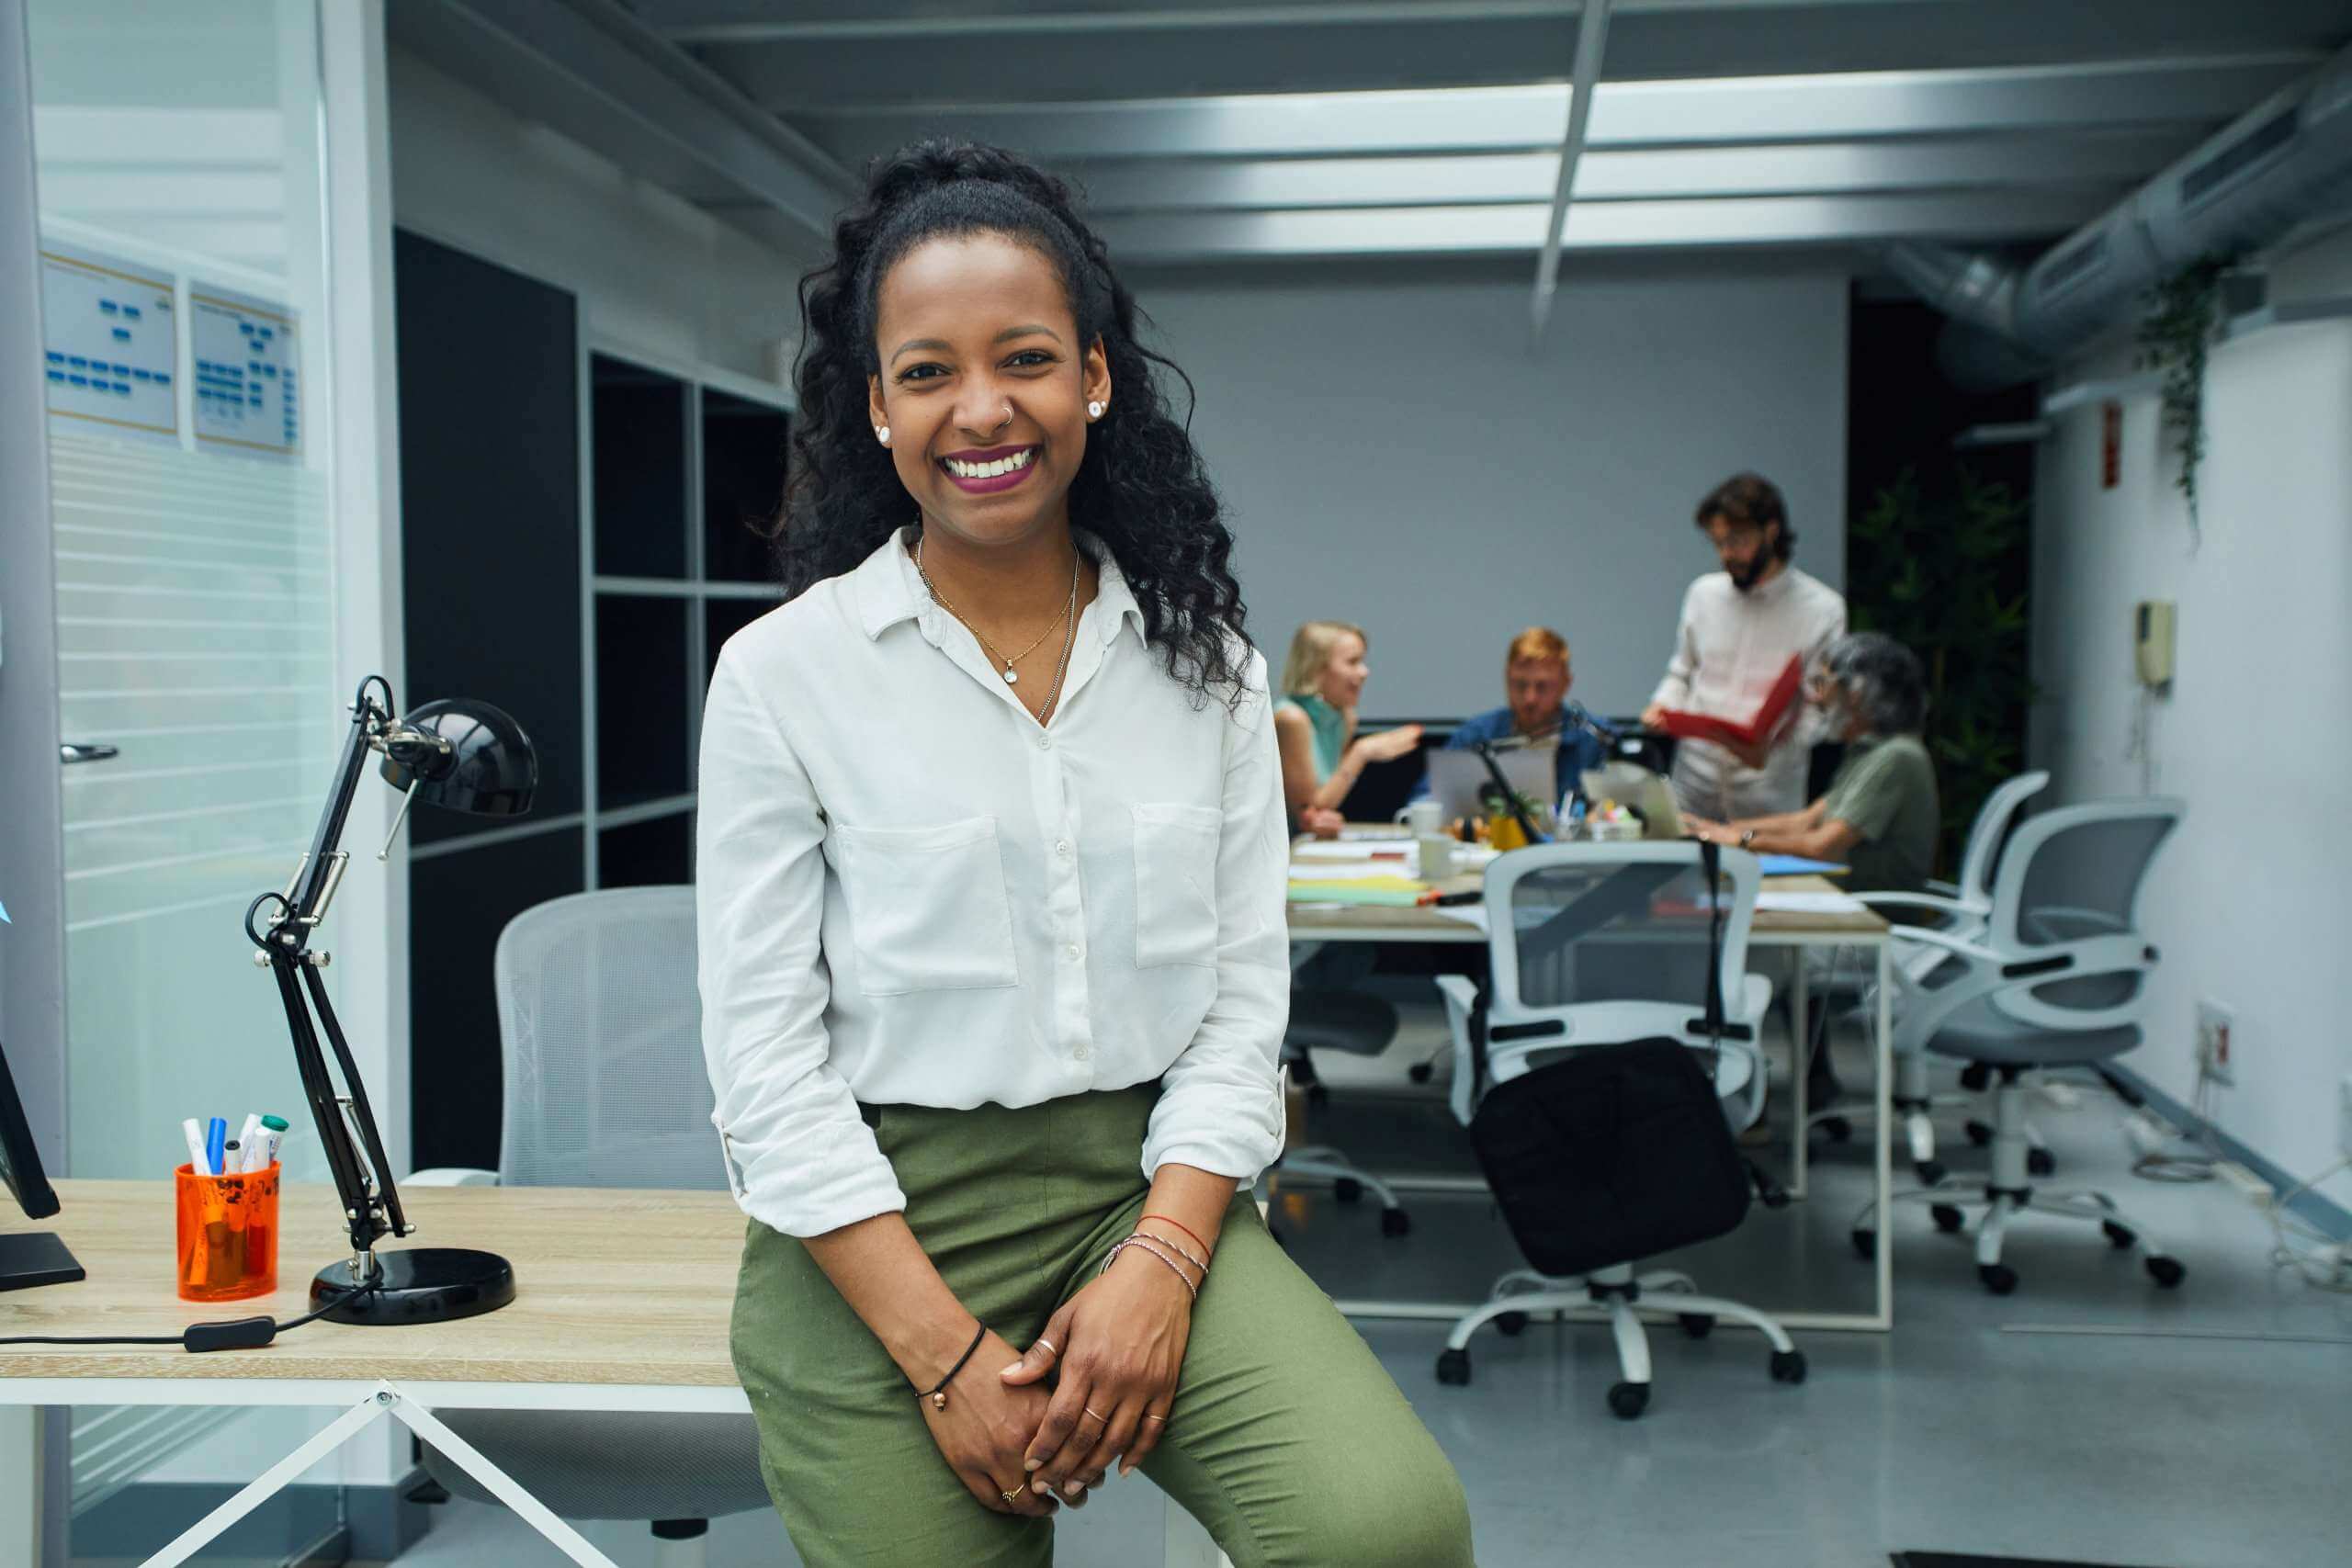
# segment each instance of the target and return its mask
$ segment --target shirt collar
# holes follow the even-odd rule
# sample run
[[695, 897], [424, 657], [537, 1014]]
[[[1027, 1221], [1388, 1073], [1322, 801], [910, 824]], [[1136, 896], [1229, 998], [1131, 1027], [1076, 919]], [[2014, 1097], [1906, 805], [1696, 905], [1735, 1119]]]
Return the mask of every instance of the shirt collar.
[[[910, 552], [917, 529], [912, 524], [897, 528], [852, 574], [863, 626], [870, 640], [899, 622], [921, 619], [931, 602]], [[1142, 611], [1116, 562], [1097, 536], [1085, 530], [1073, 530], [1073, 538], [1098, 565], [1099, 581], [1094, 609], [1102, 646], [1107, 648], [1124, 626], [1133, 624], [1139, 642], [1145, 639]]]

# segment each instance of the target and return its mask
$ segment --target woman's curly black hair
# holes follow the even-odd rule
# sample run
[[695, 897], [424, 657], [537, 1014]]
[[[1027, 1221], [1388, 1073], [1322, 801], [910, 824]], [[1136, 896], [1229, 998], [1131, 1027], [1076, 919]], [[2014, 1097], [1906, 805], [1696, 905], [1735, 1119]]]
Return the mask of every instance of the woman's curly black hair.
[[1171, 676], [1203, 700], [1212, 694], [1238, 709], [1246, 675], [1245, 607], [1229, 564], [1233, 539], [1186, 425], [1172, 418], [1154, 367], [1164, 367], [1193, 389], [1182, 370], [1138, 341], [1139, 309], [1111, 268], [1105, 245], [1078, 217], [1069, 186], [1009, 152], [944, 139], [922, 141], [871, 166], [865, 199], [837, 221], [832, 257], [799, 282], [803, 340], [796, 368], [798, 411], [775, 547], [786, 599], [856, 566], [910, 518], [911, 501], [869, 424], [868, 378], [880, 368], [875, 336], [876, 290], [890, 266], [922, 243], [939, 237], [997, 232], [1034, 247], [1057, 268], [1069, 293], [1082, 345], [1101, 336], [1115, 393], [1104, 416], [1092, 429], [1069, 498], [1071, 524], [1100, 537], [1136, 596], [1148, 643], [1163, 651]]

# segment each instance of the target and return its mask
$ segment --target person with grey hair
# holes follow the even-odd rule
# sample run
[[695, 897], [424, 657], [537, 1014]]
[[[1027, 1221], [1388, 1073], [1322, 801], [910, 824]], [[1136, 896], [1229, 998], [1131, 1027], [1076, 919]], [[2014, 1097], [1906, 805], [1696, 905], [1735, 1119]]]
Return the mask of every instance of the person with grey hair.
[[1800, 812], [1722, 823], [1686, 818], [1695, 836], [1762, 853], [1786, 853], [1846, 863], [1850, 870], [1843, 884], [1849, 891], [1918, 891], [1931, 874], [1940, 813], [1933, 763], [1920, 735], [1928, 704], [1921, 662], [1905, 646], [1879, 632], [1842, 636], [1825, 649], [1807, 678], [1806, 700], [1822, 711], [1822, 733], [1847, 742], [1848, 751], [1826, 793]]

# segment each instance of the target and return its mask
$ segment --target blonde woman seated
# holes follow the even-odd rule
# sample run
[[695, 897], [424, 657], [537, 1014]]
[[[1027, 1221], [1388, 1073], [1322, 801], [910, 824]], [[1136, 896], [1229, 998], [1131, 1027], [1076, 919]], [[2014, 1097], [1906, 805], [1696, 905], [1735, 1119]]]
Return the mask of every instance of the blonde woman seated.
[[1367, 638], [1361, 627], [1337, 621], [1318, 620], [1303, 623], [1293, 638], [1283, 671], [1283, 696], [1273, 711], [1284, 798], [1295, 829], [1325, 840], [1338, 837], [1342, 821], [1339, 808], [1368, 764], [1399, 758], [1418, 748], [1423, 731], [1417, 723], [1369, 736], [1357, 735], [1359, 704], [1369, 672]]

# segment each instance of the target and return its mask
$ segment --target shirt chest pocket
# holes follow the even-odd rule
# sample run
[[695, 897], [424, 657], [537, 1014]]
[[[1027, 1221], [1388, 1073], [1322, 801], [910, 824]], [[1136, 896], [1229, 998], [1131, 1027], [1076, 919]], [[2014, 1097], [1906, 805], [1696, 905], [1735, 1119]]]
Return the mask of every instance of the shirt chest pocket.
[[1136, 901], [1136, 962], [1139, 967], [1176, 964], [1215, 965], [1218, 925], [1215, 881], [1223, 823], [1221, 811], [1214, 807], [1174, 804], [1138, 804], [1132, 808]]
[[994, 818], [977, 818], [927, 828], [881, 829], [833, 827], [836, 867], [851, 921], [860, 990], [876, 997], [929, 990], [1010, 987], [1018, 983], [1009, 901]]

